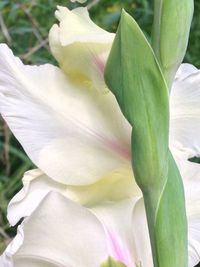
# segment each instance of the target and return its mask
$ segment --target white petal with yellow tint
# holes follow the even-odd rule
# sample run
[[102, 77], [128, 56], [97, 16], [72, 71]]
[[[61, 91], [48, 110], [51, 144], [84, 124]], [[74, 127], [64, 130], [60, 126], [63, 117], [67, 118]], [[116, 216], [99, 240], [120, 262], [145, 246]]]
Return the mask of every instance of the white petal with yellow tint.
[[0, 112], [14, 134], [20, 142], [28, 155], [37, 166], [49, 176], [53, 179], [65, 184], [81, 185], [93, 183], [115, 170], [124, 166], [130, 157], [129, 147], [131, 130], [129, 125], [124, 119], [114, 97], [111, 93], [101, 94], [96, 91], [91, 91], [86, 88], [74, 87], [67, 79], [61, 70], [49, 64], [40, 66], [25, 66], [18, 58], [14, 57], [11, 51], [6, 45], [0, 45]]
[[8, 209], [8, 213], [7, 217], [11, 225], [15, 225], [21, 218], [26, 217], [31, 215], [34, 210], [35, 210], [46, 195], [50, 192], [59, 192], [63, 195], [72, 200], [80, 204], [88, 207], [92, 207], [100, 203], [104, 203], [106, 202], [110, 203], [123, 200], [129, 198], [141, 196], [141, 193], [133, 178], [131, 167], [126, 166], [122, 169], [117, 170], [109, 176], [103, 178], [99, 181], [94, 184], [86, 186], [68, 186], [57, 182], [52, 179], [43, 173], [39, 170], [34, 170], [26, 172], [23, 178], [23, 187], [14, 197], [9, 204]]
[[109, 33], [97, 26], [90, 18], [87, 8], [77, 8], [70, 11], [70, 10], [65, 7], [58, 6], [58, 9], [55, 14], [60, 22], [59, 27], [56, 23], [51, 29], [49, 35], [50, 48], [54, 56], [57, 60], [64, 71], [73, 81], [79, 84], [86, 84], [92, 88], [95, 88], [99, 90], [105, 90], [105, 85], [103, 76], [105, 64], [108, 55], [114, 38], [114, 34]]
[[[82, 187], [82, 193], [81, 191], [81, 187], [71, 186], [70, 187], [62, 185], [53, 181], [38, 170], [34, 170], [26, 173], [26, 174], [23, 180], [24, 185], [24, 189], [19, 192], [11, 202], [9, 206], [8, 213], [9, 218], [16, 221], [20, 219], [20, 217], [28, 216], [32, 217], [43, 204], [42, 203], [44, 199], [50, 192], [59, 192], [59, 194], [71, 199], [89, 207], [88, 210], [98, 218], [102, 225], [102, 226], [106, 240], [106, 250], [108, 255], [113, 257], [114, 259], [122, 262], [128, 266], [126, 267], [135, 267], [132, 248], [133, 244], [132, 231], [132, 212], [137, 199], [141, 197], [141, 194], [138, 188], [133, 181], [131, 177], [126, 176], [127, 172], [123, 172], [124, 176], [113, 175], [112, 177], [107, 177], [93, 185]], [[57, 216], [57, 213], [51, 209], [53, 213], [52, 216]], [[38, 261], [36, 255], [34, 258], [35, 265]], [[54, 204], [49, 203], [49, 206], [54, 207]], [[26, 259], [24, 264], [28, 264]], [[65, 204], [66, 206], [68, 203], [68, 199]], [[66, 221], [66, 226], [68, 225], [68, 221]], [[60, 228], [60, 222], [57, 227]], [[22, 264], [21, 260], [20, 256], [20, 264]], [[78, 248], [75, 247], [74, 250]]]
[[200, 141], [199, 137], [197, 133], [200, 132], [200, 71], [193, 66], [188, 64], [182, 64], [178, 71], [174, 82], [172, 88], [170, 99], [170, 145], [173, 150], [173, 146], [177, 146], [177, 143], [181, 144], [183, 150], [188, 151], [188, 157], [200, 155]]

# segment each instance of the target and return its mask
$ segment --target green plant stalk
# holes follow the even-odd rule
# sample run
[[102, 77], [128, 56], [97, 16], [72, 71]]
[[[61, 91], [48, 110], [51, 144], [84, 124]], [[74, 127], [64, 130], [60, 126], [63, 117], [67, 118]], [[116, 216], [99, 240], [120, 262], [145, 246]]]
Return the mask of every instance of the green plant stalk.
[[[187, 221], [184, 202], [184, 194], [182, 180], [174, 160], [169, 150], [168, 173], [166, 183], [160, 191], [157, 191], [153, 188], [146, 189], [143, 193], [144, 200], [149, 230], [154, 263], [154, 267], [181, 267], [179, 266], [188, 267], [187, 244]], [[134, 171], [136, 182], [139, 178]], [[135, 168], [136, 164], [133, 164], [133, 168]], [[142, 170], [140, 168], [140, 174], [142, 174]], [[133, 147], [135, 142], [131, 143]], [[181, 223], [180, 220], [184, 220]]]
[[114, 43], [111, 50], [105, 71], [105, 79], [108, 86], [115, 96], [124, 115], [133, 127], [132, 138], [132, 160], [133, 170], [136, 181], [143, 193], [144, 200], [148, 223], [153, 256], [154, 264], [155, 267], [188, 267], [187, 238], [187, 221], [185, 209], [185, 201], [182, 180], [174, 160], [168, 148], [169, 126], [169, 96], [168, 88], [159, 65], [152, 49], [136, 22], [123, 10], [121, 19]]
[[172, 82], [174, 78], [176, 72], [179, 66], [182, 62], [185, 55], [188, 43], [189, 36], [191, 23], [193, 15], [194, 7], [194, 0], [154, 0], [154, 20], [152, 34], [152, 45], [156, 56], [158, 60], [161, 67], [169, 88], [171, 88]]

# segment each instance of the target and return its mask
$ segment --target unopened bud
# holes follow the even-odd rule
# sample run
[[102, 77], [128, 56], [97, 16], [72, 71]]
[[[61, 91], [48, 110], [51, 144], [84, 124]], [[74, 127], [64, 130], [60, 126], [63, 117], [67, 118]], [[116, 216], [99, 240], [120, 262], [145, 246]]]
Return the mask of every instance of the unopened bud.
[[184, 57], [187, 47], [190, 29], [193, 13], [194, 5], [193, 0], [154, 0], [154, 14], [153, 37], [153, 45], [154, 51], [160, 64], [165, 77], [169, 87], [170, 87], [173, 80], [176, 72]]

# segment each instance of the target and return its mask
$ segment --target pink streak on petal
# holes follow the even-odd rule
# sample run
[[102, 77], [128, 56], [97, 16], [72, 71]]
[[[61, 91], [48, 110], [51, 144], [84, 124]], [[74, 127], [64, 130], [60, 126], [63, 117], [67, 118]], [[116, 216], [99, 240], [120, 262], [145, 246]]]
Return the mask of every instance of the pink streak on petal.
[[[86, 126], [87, 125], [82, 125], [84, 128], [88, 130], [91, 134], [95, 136], [107, 147], [112, 151], [116, 153], [122, 157], [129, 161], [131, 160], [131, 153], [129, 147], [124, 146], [121, 144], [116, 140], [112, 140], [106, 136], [102, 135], [101, 134], [96, 132], [92, 129]], [[104, 58], [90, 51], [94, 63], [97, 68], [97, 69], [102, 77], [104, 74], [105, 64], [105, 60], [102, 59]], [[77, 123], [80, 125], [83, 123], [79, 122]], [[102, 78], [103, 80], [103, 77]]]
[[112, 140], [107, 140], [109, 139], [104, 138], [104, 142], [110, 149], [114, 151], [121, 156], [126, 159], [130, 161], [131, 159], [131, 153], [128, 147], [122, 146], [118, 143]]
[[94, 62], [99, 72], [103, 75], [105, 67], [105, 63], [102, 61], [100, 57], [94, 56]]
[[122, 157], [129, 161], [131, 160], [131, 155], [130, 148], [127, 146], [121, 143], [117, 140], [109, 138], [103, 134], [97, 132], [93, 129], [91, 128], [79, 121], [74, 118], [72, 123], [76, 123], [78, 127], [80, 127], [90, 135], [95, 137], [108, 148], [112, 151], [116, 153]]
[[129, 251], [122, 243], [118, 236], [113, 232], [107, 228], [105, 228], [105, 230], [107, 238], [108, 243], [109, 255], [115, 259], [115, 260], [119, 261], [124, 264], [128, 267], [136, 267], [130, 255]]

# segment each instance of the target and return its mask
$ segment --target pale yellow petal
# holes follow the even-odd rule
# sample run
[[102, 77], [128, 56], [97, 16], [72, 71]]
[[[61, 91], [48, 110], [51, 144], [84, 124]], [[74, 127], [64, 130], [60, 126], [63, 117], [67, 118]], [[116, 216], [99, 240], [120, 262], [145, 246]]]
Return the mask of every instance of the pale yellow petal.
[[71, 11], [65, 7], [61, 7], [59, 6], [56, 12], [56, 16], [60, 22], [59, 26], [55, 24], [51, 29], [49, 35], [50, 48], [54, 56], [58, 61], [60, 66], [68, 76], [75, 82], [79, 84], [85, 84], [89, 87], [102, 91], [106, 90], [103, 76], [106, 60], [110, 50], [114, 36], [114, 34], [109, 33], [94, 24], [90, 18], [86, 8], [77, 8]]
[[30, 216], [49, 192], [58, 192], [64, 196], [76, 202], [91, 208], [102, 203], [114, 203], [123, 200], [135, 197], [141, 197], [141, 193], [139, 188], [136, 184], [134, 178], [132, 174], [131, 166], [124, 166], [124, 168], [115, 171], [109, 175], [103, 178], [99, 181], [93, 184], [86, 186], [68, 186], [57, 182], [52, 179], [39, 170], [34, 170], [26, 172], [23, 178], [23, 187], [14, 197], [9, 204], [8, 209], [8, 219], [11, 225], [15, 225], [21, 218], [25, 217]]

